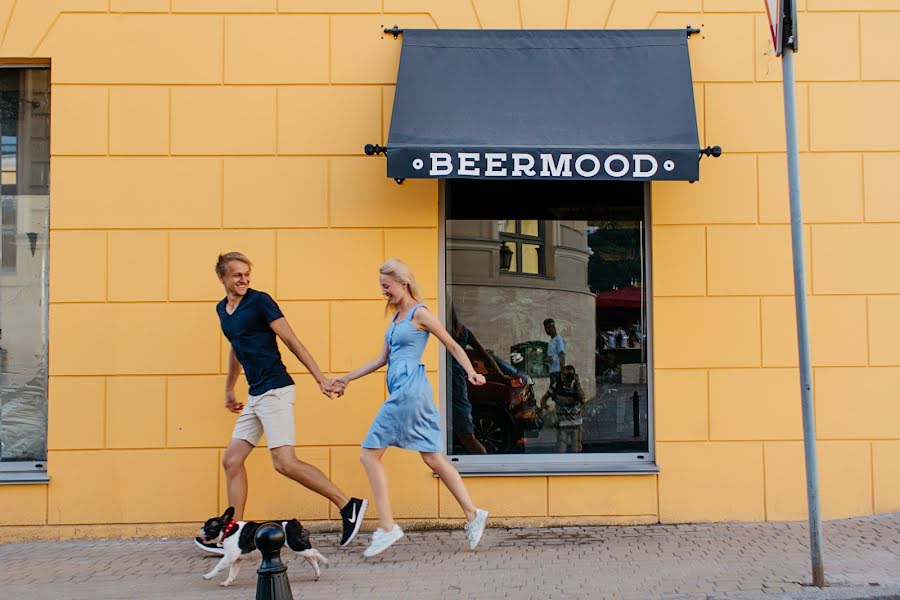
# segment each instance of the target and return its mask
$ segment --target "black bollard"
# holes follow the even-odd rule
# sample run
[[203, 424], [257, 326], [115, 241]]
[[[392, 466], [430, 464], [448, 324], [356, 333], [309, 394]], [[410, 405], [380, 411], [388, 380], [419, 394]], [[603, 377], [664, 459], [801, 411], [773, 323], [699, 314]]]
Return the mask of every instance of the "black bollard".
[[287, 569], [280, 557], [281, 548], [285, 545], [285, 532], [279, 524], [269, 522], [260, 526], [255, 535], [255, 543], [262, 555], [262, 562], [257, 572], [258, 576], [256, 595], [256, 600], [294, 600], [286, 571]]

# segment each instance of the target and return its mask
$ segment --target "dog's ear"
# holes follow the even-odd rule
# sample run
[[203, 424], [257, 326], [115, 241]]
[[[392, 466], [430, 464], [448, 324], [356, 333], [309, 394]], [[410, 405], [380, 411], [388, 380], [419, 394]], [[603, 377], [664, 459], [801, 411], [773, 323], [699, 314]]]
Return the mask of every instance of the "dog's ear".
[[233, 517], [234, 511], [234, 507], [229, 506], [225, 511], [221, 517], [222, 522], [225, 523], [229, 522]]
[[305, 545], [311, 547], [310, 536], [310, 532], [306, 528], [301, 525], [300, 528], [299, 536]]

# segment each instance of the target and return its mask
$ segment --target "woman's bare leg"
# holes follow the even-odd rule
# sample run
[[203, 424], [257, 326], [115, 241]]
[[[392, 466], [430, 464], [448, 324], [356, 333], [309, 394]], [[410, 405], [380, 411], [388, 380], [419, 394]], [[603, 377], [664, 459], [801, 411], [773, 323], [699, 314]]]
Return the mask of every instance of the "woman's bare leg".
[[442, 452], [420, 452], [423, 460], [439, 477], [455, 498], [464, 512], [467, 521], [471, 522], [476, 517], [476, 509], [462, 480], [459, 474]]
[[377, 449], [361, 448], [360, 460], [366, 471], [373, 493], [374, 500], [379, 513], [379, 527], [384, 531], [391, 531], [395, 524], [393, 518], [389, 495], [387, 476], [381, 458], [385, 451], [385, 448]]

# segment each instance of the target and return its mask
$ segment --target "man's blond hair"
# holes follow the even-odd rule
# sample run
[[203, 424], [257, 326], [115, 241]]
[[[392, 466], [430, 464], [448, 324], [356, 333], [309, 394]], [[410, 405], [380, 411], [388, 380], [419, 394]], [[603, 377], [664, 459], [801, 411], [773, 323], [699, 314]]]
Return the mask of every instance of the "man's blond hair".
[[228, 272], [227, 263], [234, 260], [242, 262], [252, 268], [252, 264], [248, 257], [242, 253], [238, 252], [228, 252], [218, 256], [215, 268], [216, 274], [221, 277], [225, 275]]

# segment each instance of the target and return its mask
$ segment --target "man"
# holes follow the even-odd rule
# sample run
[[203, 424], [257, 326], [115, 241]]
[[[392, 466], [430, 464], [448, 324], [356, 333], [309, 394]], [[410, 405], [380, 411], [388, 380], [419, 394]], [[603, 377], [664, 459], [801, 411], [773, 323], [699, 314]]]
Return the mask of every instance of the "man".
[[550, 318], [543, 321], [545, 332], [550, 338], [547, 357], [544, 361], [549, 363], [549, 369], [551, 384], [555, 381], [559, 381], [560, 377], [561, 368], [567, 364], [566, 359], [566, 343], [562, 336], [558, 335], [554, 319]]
[[[358, 532], [368, 505], [366, 499], [348, 498], [316, 467], [297, 459], [294, 449], [295, 439], [293, 410], [295, 386], [282, 361], [276, 339], [280, 338], [316, 380], [323, 394], [331, 398], [332, 382], [323, 375], [316, 362], [297, 338], [274, 300], [268, 294], [249, 288], [252, 263], [244, 254], [232, 252], [219, 256], [216, 265], [216, 273], [227, 295], [216, 307], [223, 332], [230, 343], [229, 366], [225, 386], [225, 409], [240, 414], [222, 461], [226, 476], [229, 505], [234, 507], [234, 520], [242, 520], [248, 491], [247, 475], [244, 462], [264, 432], [275, 469], [281, 474], [327, 498], [338, 507], [343, 521], [342, 546], [349, 544]], [[233, 390], [242, 366], [249, 385], [249, 396], [246, 404], [238, 402]], [[196, 538], [197, 545], [213, 553], [222, 553], [221, 549]]]
[[583, 425], [582, 406], [586, 403], [585, 394], [575, 369], [572, 365], [566, 365], [559, 380], [551, 381], [550, 387], [541, 400], [541, 407], [546, 409], [548, 398], [553, 397], [557, 418], [557, 451], [564, 454], [570, 444], [574, 453], [582, 453]]

